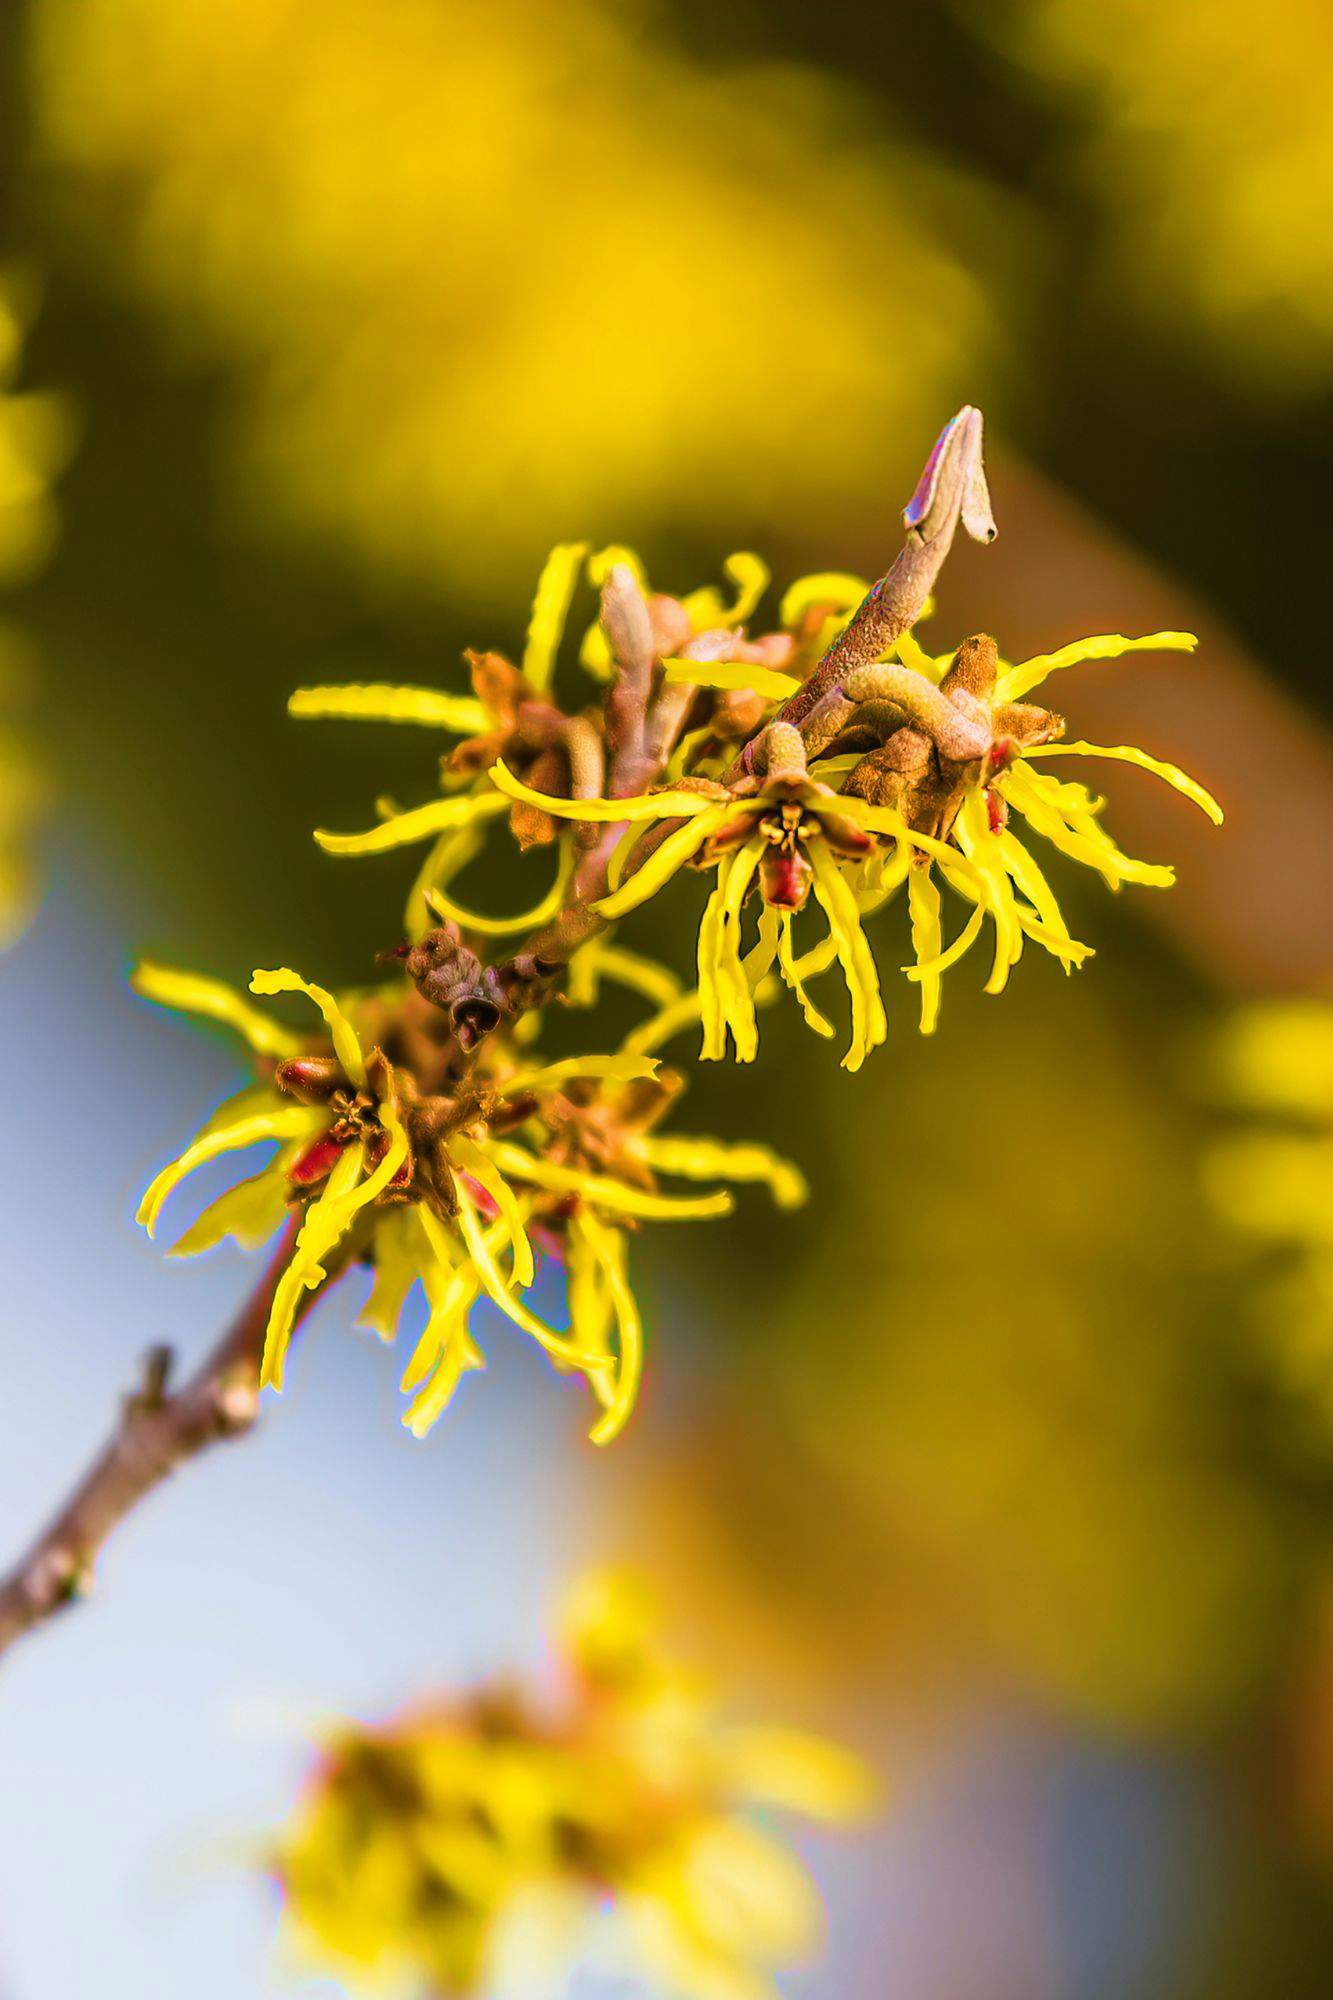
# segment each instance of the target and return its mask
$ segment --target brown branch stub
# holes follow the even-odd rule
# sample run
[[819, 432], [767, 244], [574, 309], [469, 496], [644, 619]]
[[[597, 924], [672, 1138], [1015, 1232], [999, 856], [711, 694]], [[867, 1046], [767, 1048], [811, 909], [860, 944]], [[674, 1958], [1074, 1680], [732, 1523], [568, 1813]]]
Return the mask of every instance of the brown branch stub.
[[181, 1389], [171, 1393], [172, 1350], [155, 1346], [145, 1358], [141, 1386], [125, 1400], [113, 1434], [43, 1532], [0, 1585], [0, 1653], [89, 1588], [99, 1552], [117, 1527], [173, 1470], [216, 1442], [246, 1433], [258, 1414], [260, 1359], [274, 1288], [292, 1253], [296, 1224], [290, 1225], [274, 1264], [228, 1330]]
[[[907, 533], [902, 550], [887, 573], [875, 584], [817, 668], [780, 711], [778, 719], [797, 725], [807, 737], [821, 733], [823, 711], [840, 701], [843, 681], [855, 670], [873, 665], [919, 618], [951, 546], [959, 523], [974, 539], [989, 543], [996, 535], [984, 470], [982, 413], [974, 406], [964, 406], [941, 432], [903, 517]], [[727, 774], [730, 779], [754, 768], [753, 739]]]

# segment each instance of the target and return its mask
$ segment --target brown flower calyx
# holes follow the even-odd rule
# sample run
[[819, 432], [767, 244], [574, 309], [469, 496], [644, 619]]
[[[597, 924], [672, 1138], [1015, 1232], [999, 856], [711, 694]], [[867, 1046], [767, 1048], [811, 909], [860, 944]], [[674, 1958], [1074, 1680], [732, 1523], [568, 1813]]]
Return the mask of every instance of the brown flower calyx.
[[[862, 747], [868, 737], [883, 737], [851, 771], [843, 788], [847, 794], [898, 811], [913, 831], [947, 840], [969, 788], [992, 786], [1026, 750], [1062, 737], [1066, 725], [1060, 715], [1032, 704], [994, 702], [999, 659], [995, 641], [985, 634], [964, 640], [932, 699], [920, 695], [901, 679], [910, 669], [868, 668], [848, 677], [847, 694], [864, 696], [829, 749]], [[989, 803], [993, 831], [1005, 824], [1004, 800], [992, 794]], [[911, 677], [930, 689], [921, 676]]]
[[[569, 717], [526, 679], [522, 672], [499, 653], [470, 651], [465, 654], [475, 695], [494, 723], [491, 729], [461, 741], [441, 763], [446, 778], [477, 777], [499, 758], [532, 788], [556, 796], [591, 796], [600, 791], [604, 767], [600, 720], [594, 712]], [[560, 831], [554, 817], [527, 803], [515, 802], [509, 813], [510, 828], [520, 848], [553, 843]]]

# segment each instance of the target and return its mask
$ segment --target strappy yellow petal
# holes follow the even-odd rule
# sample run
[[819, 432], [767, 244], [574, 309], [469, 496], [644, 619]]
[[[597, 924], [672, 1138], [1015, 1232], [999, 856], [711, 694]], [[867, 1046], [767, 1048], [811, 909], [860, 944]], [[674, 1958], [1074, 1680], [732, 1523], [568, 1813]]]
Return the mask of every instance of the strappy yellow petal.
[[495, 1205], [498, 1220], [509, 1243], [511, 1256], [512, 1281], [522, 1291], [533, 1285], [535, 1276], [535, 1258], [525, 1225], [524, 1216], [514, 1192], [482, 1149], [460, 1132], [450, 1140], [452, 1156], [460, 1168], [479, 1185]]
[[738, 1062], [752, 1061], [757, 1053], [758, 1035], [752, 988], [741, 965], [739, 950], [739, 908], [766, 844], [763, 835], [757, 834], [736, 853], [724, 856], [718, 868], [716, 886], [705, 909], [698, 938], [698, 979], [703, 1036], [700, 1055], [706, 1060], [724, 1059], [728, 1030], [734, 1042]]
[[420, 687], [379, 683], [300, 687], [288, 699], [288, 713], [299, 719], [326, 718], [361, 719], [435, 727], [460, 735], [476, 735], [489, 727], [488, 713], [477, 699]]
[[941, 899], [939, 889], [925, 868], [911, 868], [906, 876], [912, 940], [921, 990], [920, 1030], [922, 1034], [932, 1034], [937, 1024], [942, 990], [938, 961], [942, 955]]
[[364, 1146], [358, 1142], [344, 1148], [333, 1168], [322, 1192], [308, 1207], [291, 1260], [276, 1286], [266, 1330], [259, 1385], [282, 1390], [286, 1353], [303, 1293], [317, 1288], [327, 1276], [325, 1262], [346, 1230], [346, 1202], [357, 1186], [364, 1164]]
[[313, 1133], [322, 1124], [324, 1115], [299, 1105], [282, 1106], [244, 1118], [198, 1137], [179, 1156], [160, 1171], [145, 1190], [135, 1217], [152, 1238], [162, 1209], [170, 1193], [199, 1166], [216, 1157], [267, 1140], [284, 1140]]
[[729, 816], [729, 808], [704, 799], [702, 812], [668, 835], [642, 865], [618, 888], [598, 902], [596, 907], [600, 914], [612, 920], [619, 918], [648, 900], [672, 878], [701, 847], [714, 830]]
[[557, 652], [572, 598], [589, 545], [586, 541], [555, 545], [544, 566], [535, 593], [522, 662], [523, 677], [539, 692], [545, 693], [551, 685]]
[[244, 1249], [254, 1249], [267, 1242], [289, 1216], [292, 1189], [284, 1171], [271, 1167], [222, 1193], [173, 1244], [168, 1254], [174, 1258], [198, 1255], [230, 1236]]
[[663, 660], [663, 677], [666, 682], [720, 690], [749, 690], [771, 699], [784, 699], [794, 693], [802, 683], [795, 677], [760, 665], [741, 662], [704, 662], [681, 658]]
[[912, 632], [904, 632], [895, 644], [899, 661], [937, 685], [947, 670], [952, 656], [947, 654], [938, 658], [929, 654], [920, 644]]
[[505, 800], [487, 792], [472, 792], [447, 796], [406, 812], [393, 813], [376, 826], [362, 833], [344, 835], [317, 828], [314, 838], [325, 852], [342, 855], [360, 855], [384, 853], [487, 817], [493, 817], [508, 809]]
[[408, 937], [415, 942], [432, 924], [431, 912], [426, 900], [428, 889], [444, 889], [478, 853], [484, 844], [486, 829], [483, 821], [475, 819], [460, 826], [445, 829], [434, 842], [409, 892], [404, 914], [404, 928]]
[[430, 1307], [429, 1321], [402, 1384], [404, 1391], [422, 1384], [402, 1415], [403, 1424], [416, 1438], [423, 1438], [447, 1408], [465, 1372], [484, 1369], [485, 1358], [470, 1336], [467, 1317], [480, 1289], [468, 1269], [449, 1270], [429, 1256], [423, 1262], [422, 1275]]
[[1123, 854], [1096, 821], [1093, 806], [1086, 793], [1081, 794], [1088, 803], [1072, 806], [1066, 802], [1081, 789], [1063, 785], [1027, 767], [1025, 759], [1007, 773], [1001, 786], [1004, 794], [1036, 831], [1071, 858], [1096, 870], [1113, 890], [1126, 881], [1154, 887], [1171, 887], [1176, 879], [1170, 867], [1141, 862]]
[[641, 1377], [643, 1357], [643, 1332], [640, 1314], [625, 1272], [625, 1245], [622, 1233], [608, 1228], [592, 1210], [584, 1210], [574, 1218], [574, 1227], [584, 1236], [601, 1270], [616, 1320], [618, 1353], [614, 1385], [603, 1413], [588, 1433], [593, 1444], [608, 1445], [620, 1433], [634, 1406]]
[[887, 1023], [877, 973], [865, 938], [855, 896], [836, 865], [818, 842], [810, 844], [809, 855], [814, 870], [813, 889], [829, 921], [831, 937], [843, 970], [851, 1002], [852, 1020], [851, 1042], [841, 1064], [851, 1072], [859, 1069], [869, 1052], [887, 1038]]
[[311, 999], [325, 1019], [337, 1058], [348, 1078], [358, 1085], [365, 1083], [366, 1074], [364, 1058], [358, 1034], [333, 995], [321, 986], [308, 982], [289, 967], [267, 970], [255, 969], [250, 982], [250, 991], [264, 995], [301, 992]]
[[1162, 779], [1197, 806], [1215, 824], [1223, 824], [1223, 809], [1206, 789], [1173, 763], [1158, 759], [1136, 746], [1100, 746], [1081, 741], [1040, 746], [1025, 754], [1030, 757], [1076, 755], [1120, 761], [1148, 771]]
[[619, 1054], [571, 1058], [516, 1073], [500, 1087], [500, 1095], [512, 1095], [519, 1092], [541, 1093], [558, 1089], [568, 1082], [590, 1080], [622, 1084], [656, 1077], [660, 1066], [656, 1060], [623, 1052]]
[[549, 889], [533, 908], [514, 916], [499, 918], [483, 916], [453, 901], [441, 887], [427, 887], [423, 893], [423, 901], [440, 921], [456, 923], [461, 929], [479, 936], [499, 937], [535, 929], [553, 919], [561, 909], [575, 860], [572, 842], [568, 838], [561, 843], [557, 872]]
[[994, 698], [998, 704], [1020, 699], [1041, 684], [1051, 673], [1083, 662], [1114, 659], [1133, 652], [1153, 650], [1193, 651], [1199, 643], [1196, 636], [1186, 632], [1164, 631], [1137, 638], [1127, 638], [1121, 635], [1098, 635], [1074, 642], [1051, 653], [1035, 656], [1004, 671], [998, 678]]
[[130, 977], [131, 986], [145, 998], [171, 1008], [224, 1024], [239, 1034], [256, 1053], [279, 1061], [294, 1055], [301, 1047], [301, 1037], [249, 1004], [240, 992], [223, 982], [145, 961], [135, 968]]
[[767, 588], [771, 573], [767, 564], [756, 553], [736, 552], [726, 557], [722, 564], [723, 573], [736, 590], [734, 602], [728, 607], [716, 586], [707, 586], [688, 594], [681, 600], [696, 630], [742, 626], [752, 615]]
[[373, 1332], [385, 1343], [393, 1342], [406, 1298], [420, 1274], [419, 1227], [414, 1204], [386, 1208], [377, 1219], [373, 1241], [373, 1285], [355, 1324]]
[[931, 977], [941, 975], [962, 959], [976, 941], [984, 924], [987, 909], [985, 903], [978, 903], [964, 926], [951, 945], [941, 951], [935, 959], [903, 968], [908, 981], [919, 982]]
[[496, 788], [508, 798], [533, 805], [555, 817], [590, 823], [615, 823], [627, 821], [694, 817], [715, 807], [713, 801], [694, 792], [671, 790], [616, 799], [602, 798], [575, 800], [546, 794], [524, 785], [500, 759], [490, 770], [489, 775]]
[[802, 623], [807, 613], [816, 605], [830, 607], [833, 611], [849, 612], [856, 608], [869, 592], [870, 584], [864, 579], [847, 573], [826, 572], [810, 574], [795, 581], [784, 594], [779, 609], [779, 624], [782, 629], [792, 631]]
[[692, 1180], [719, 1179], [766, 1185], [779, 1208], [792, 1209], [804, 1203], [809, 1196], [808, 1182], [797, 1167], [766, 1146], [756, 1143], [728, 1143], [709, 1138], [674, 1135], [650, 1135], [637, 1142], [639, 1154], [653, 1170]]
[[910, 842], [912, 846], [934, 858], [959, 864], [961, 860], [958, 850], [930, 836], [911, 829], [899, 813], [890, 807], [876, 806], [853, 796], [839, 793], [829, 808], [866, 830], [890, 836], [896, 840]]
[[[578, 1348], [557, 1333], [513, 1295], [497, 1264], [491, 1242], [465, 1184], [459, 1182], [457, 1223], [474, 1271], [485, 1293], [499, 1310], [562, 1365], [582, 1367], [586, 1358]], [[433, 1239], [440, 1226], [430, 1211], [422, 1209], [422, 1218]]]
[[833, 1025], [821, 1011], [807, 993], [801, 963], [794, 958], [792, 947], [792, 922], [790, 912], [780, 912], [781, 921], [777, 939], [777, 958], [783, 981], [797, 998], [808, 1026], [825, 1038], [833, 1038], [836, 1032]]
[[957, 836], [968, 858], [981, 879], [984, 895], [995, 927], [996, 944], [992, 970], [984, 991], [997, 996], [1006, 986], [1011, 969], [1022, 954], [1024, 936], [1008, 870], [996, 836], [990, 832], [985, 796], [973, 791], [965, 800], [956, 823]]
[[704, 1219], [730, 1212], [735, 1203], [727, 1190], [718, 1190], [696, 1197], [655, 1194], [613, 1179], [541, 1159], [510, 1141], [494, 1141], [489, 1151], [500, 1171], [516, 1180], [558, 1193], [578, 1195], [601, 1210], [651, 1220], [681, 1220]]
[[658, 1048], [699, 1021], [701, 1014], [701, 997], [697, 988], [672, 1000], [627, 1035], [623, 1045], [627, 1052], [647, 1053]]

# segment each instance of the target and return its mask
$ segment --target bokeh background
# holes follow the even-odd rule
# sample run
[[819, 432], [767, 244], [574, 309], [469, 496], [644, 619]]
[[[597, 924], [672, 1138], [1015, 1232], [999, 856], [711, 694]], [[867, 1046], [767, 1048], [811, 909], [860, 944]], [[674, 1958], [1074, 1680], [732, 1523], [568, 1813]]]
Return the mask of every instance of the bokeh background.
[[[45, 399], [13, 448], [1, 687], [27, 738], [7, 796], [49, 795], [36, 921], [0, 965], [0, 1013], [12, 1062], [5, 1172], [0, 1554], [17, 1550], [94, 1445], [147, 1343], [199, 1351], [248, 1282], [238, 1255], [169, 1266], [132, 1229], [135, 1189], [236, 1074], [230, 1052], [134, 1004], [122, 976], [139, 949], [228, 976], [286, 961], [329, 983], [360, 979], [395, 932], [407, 861], [337, 863], [313, 849], [312, 824], [362, 825], [377, 792], [425, 796], [437, 745], [389, 731], [291, 724], [284, 697], [300, 681], [382, 677], [458, 686], [464, 644], [516, 646], [546, 548], [572, 535], [633, 542], [663, 588], [705, 581], [728, 549], [758, 547], [777, 573], [884, 567], [918, 466], [944, 418], [964, 399], [986, 408], [999, 542], [951, 558], [935, 630], [994, 630], [1011, 657], [1094, 630], [1198, 629], [1200, 654], [1086, 670], [1061, 691], [1081, 733], [1178, 759], [1224, 798], [1222, 835], [1128, 771], [1114, 781], [1114, 822], [1129, 848], [1181, 864], [1177, 891], [1116, 902], [1067, 882], [1075, 929], [1099, 954], [1073, 983], [1032, 953], [1000, 1002], [955, 973], [939, 1036], [920, 1042], [904, 988], [890, 1047], [853, 1080], [785, 1013], [769, 1022], [758, 1067], [695, 1076], [690, 1123], [765, 1137], [802, 1157], [817, 1197], [793, 1223], [763, 1209], [640, 1246], [653, 1327], [646, 1395], [631, 1434], [604, 1456], [584, 1444], [577, 1398], [490, 1325], [492, 1364], [424, 1445], [397, 1429], [393, 1367], [328, 1299], [259, 1438], [195, 1467], [117, 1538], [97, 1601], [17, 1652], [0, 1687], [0, 1992], [6, 2000], [333, 1993], [281, 1963], [273, 1898], [253, 1866], [323, 1716], [379, 1713], [427, 1687], [534, 1662], [562, 1583], [592, 1557], [631, 1555], [658, 1579], [682, 1643], [725, 1670], [740, 1711], [799, 1719], [861, 1746], [891, 1788], [881, 1829], [808, 1845], [831, 1915], [828, 1955], [789, 1987], [813, 2000], [1315, 2000], [1333, 1980], [1333, 1440], [1271, 1367], [1264, 1262], [1208, 1208], [1198, 1164], [1217, 1128], [1209, 1037], [1238, 999], [1333, 987], [1333, 782], [1325, 637], [1333, 370], [1333, 26], [1319, 0], [1215, 0], [1015, 0], [811, 8], [796, 0], [490, 0], [14, 0], [0, 11], [0, 256], [31, 325], [13, 385]], [[654, 942], [684, 966], [692, 891], [682, 883]]]

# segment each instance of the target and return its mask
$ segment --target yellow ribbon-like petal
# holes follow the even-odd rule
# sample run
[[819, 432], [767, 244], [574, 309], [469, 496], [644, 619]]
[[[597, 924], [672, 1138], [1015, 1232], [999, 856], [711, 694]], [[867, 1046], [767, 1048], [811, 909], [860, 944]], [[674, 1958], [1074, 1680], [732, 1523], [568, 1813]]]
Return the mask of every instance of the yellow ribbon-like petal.
[[926, 868], [910, 868], [907, 877], [908, 902], [912, 938], [921, 989], [921, 1034], [932, 1034], [937, 1024], [942, 990], [938, 961], [942, 954], [941, 898], [939, 890]]
[[259, 1384], [282, 1390], [287, 1349], [303, 1293], [318, 1287], [326, 1277], [325, 1261], [348, 1227], [347, 1200], [357, 1187], [364, 1164], [364, 1146], [358, 1142], [344, 1148], [333, 1168], [322, 1192], [308, 1207], [291, 1260], [276, 1286], [266, 1330]]
[[780, 1208], [791, 1209], [802, 1205], [809, 1196], [808, 1182], [797, 1167], [763, 1144], [743, 1142], [731, 1143], [708, 1138], [674, 1135], [650, 1135], [637, 1142], [639, 1154], [652, 1169], [691, 1180], [720, 1179], [766, 1185]]
[[592, 1210], [583, 1210], [574, 1218], [573, 1227], [584, 1236], [600, 1266], [616, 1318], [618, 1354], [614, 1388], [603, 1412], [588, 1434], [596, 1445], [608, 1445], [619, 1434], [633, 1409], [642, 1372], [643, 1336], [641, 1317], [625, 1272], [625, 1247], [622, 1233], [608, 1228]]
[[1006, 670], [998, 677], [994, 699], [998, 704], [1018, 700], [1042, 683], [1051, 673], [1083, 662], [1114, 659], [1132, 652], [1154, 650], [1193, 651], [1198, 643], [1197, 636], [1186, 632], [1164, 631], [1137, 638], [1129, 638], [1116, 634], [1098, 635], [1074, 642], [1051, 653], [1035, 656]]
[[303, 993], [313, 1001], [325, 1019], [336, 1055], [345, 1073], [354, 1084], [361, 1085], [366, 1081], [366, 1067], [360, 1041], [355, 1029], [332, 993], [318, 985], [308, 982], [290, 968], [256, 969], [250, 981], [251, 992], [265, 995], [298, 992]]
[[209, 1131], [196, 1138], [178, 1158], [168, 1164], [153, 1179], [141, 1200], [135, 1219], [153, 1236], [164, 1202], [177, 1185], [202, 1164], [221, 1155], [269, 1139], [288, 1139], [313, 1133], [322, 1122], [322, 1114], [299, 1105], [278, 1105], [275, 1109], [238, 1120], [230, 1125]]
[[553, 678], [556, 655], [582, 564], [589, 548], [588, 542], [557, 544], [551, 552], [541, 573], [533, 603], [522, 662], [522, 672], [532, 687], [543, 693], [549, 689]]
[[829, 922], [831, 937], [843, 970], [851, 1002], [852, 1016], [851, 1042], [841, 1064], [851, 1072], [859, 1069], [869, 1052], [887, 1038], [887, 1022], [875, 966], [864, 933], [855, 895], [819, 841], [810, 844], [809, 855], [814, 870], [813, 889]]
[[771, 699], [784, 699], [800, 688], [801, 682], [793, 676], [760, 665], [741, 662], [697, 662], [683, 657], [663, 660], [663, 677], [666, 682], [720, 690], [749, 690]]
[[797, 998], [807, 1024], [813, 1031], [826, 1038], [832, 1038], [836, 1031], [831, 1023], [807, 993], [801, 963], [794, 958], [792, 946], [792, 922], [790, 912], [779, 913], [781, 919], [777, 941], [777, 956], [782, 979]]
[[701, 812], [668, 835], [627, 881], [597, 903], [598, 912], [609, 919], [617, 919], [648, 900], [674, 876], [703, 845], [712, 832], [729, 816], [729, 807], [703, 799]]
[[[501, 1311], [563, 1365], [582, 1367], [587, 1359], [576, 1346], [558, 1334], [513, 1295], [500, 1270], [479, 1214], [465, 1185], [460, 1183], [457, 1187], [459, 1207], [457, 1221], [473, 1269], [485, 1293]], [[423, 1220], [433, 1236], [439, 1225], [429, 1211], [422, 1209]], [[493, 1154], [499, 1164], [500, 1147]]]
[[685, 1220], [709, 1218], [731, 1212], [734, 1198], [724, 1189], [696, 1197], [654, 1194], [607, 1177], [541, 1159], [510, 1141], [495, 1141], [488, 1150], [501, 1172], [515, 1179], [557, 1193], [577, 1195], [606, 1212], [653, 1220]]
[[1162, 779], [1197, 806], [1215, 824], [1223, 824], [1223, 809], [1207, 790], [1175, 764], [1154, 757], [1136, 746], [1098, 746], [1081, 740], [1041, 746], [1025, 754], [1030, 757], [1076, 755], [1120, 761], [1148, 771]]
[[258, 1053], [279, 1061], [294, 1055], [302, 1045], [300, 1036], [250, 1005], [238, 991], [221, 981], [146, 961], [134, 969], [129, 983], [145, 998], [180, 1011], [215, 1021], [232, 1028]]
[[736, 589], [735, 601], [728, 607], [715, 586], [708, 586], [688, 594], [681, 600], [696, 631], [718, 627], [733, 628], [744, 624], [752, 615], [767, 588], [771, 573], [763, 559], [751, 552], [736, 552], [725, 558], [722, 565], [723, 573]]
[[244, 1249], [254, 1249], [268, 1241], [290, 1214], [291, 1185], [281, 1167], [270, 1167], [220, 1194], [173, 1244], [168, 1254], [174, 1258], [199, 1255], [230, 1235]]
[[314, 838], [326, 852], [342, 855], [361, 855], [382, 853], [507, 810], [506, 802], [492, 793], [473, 792], [451, 795], [405, 812], [391, 814], [377, 826], [362, 833], [344, 835], [317, 828]]
[[361, 719], [435, 727], [457, 734], [476, 735], [490, 726], [487, 711], [477, 699], [420, 687], [379, 683], [300, 687], [289, 697], [288, 712], [297, 719], [328, 718]]
[[450, 1142], [451, 1154], [460, 1169], [477, 1182], [494, 1204], [511, 1252], [512, 1281], [521, 1291], [531, 1286], [535, 1277], [535, 1259], [522, 1211], [512, 1189], [482, 1149], [460, 1132]]
[[827, 572], [812, 574], [796, 580], [783, 595], [779, 610], [779, 624], [782, 629], [792, 632], [802, 623], [809, 610], [816, 606], [826, 606], [836, 612], [849, 612], [856, 608], [869, 592], [870, 584], [864, 579], [847, 573]]
[[710, 809], [715, 803], [697, 793], [675, 790], [616, 799], [601, 798], [574, 800], [543, 793], [523, 784], [500, 759], [489, 771], [490, 780], [505, 797], [535, 806], [555, 817], [590, 823], [616, 823], [624, 821], [693, 817]]
[[544, 896], [530, 909], [512, 917], [496, 918], [483, 916], [456, 903], [438, 886], [424, 888], [423, 901], [440, 921], [456, 923], [461, 929], [479, 936], [499, 937], [535, 929], [553, 919], [560, 912], [574, 863], [572, 842], [567, 838], [561, 845], [559, 863], [554, 880]]
[[660, 1006], [670, 1005], [681, 994], [682, 982], [677, 975], [643, 955], [598, 939], [583, 948], [581, 956], [588, 955], [596, 975], [607, 977]]
[[656, 1077], [660, 1066], [657, 1060], [623, 1052], [619, 1054], [571, 1058], [516, 1073], [500, 1087], [500, 1095], [555, 1090], [572, 1081], [590, 1080], [622, 1084]]

